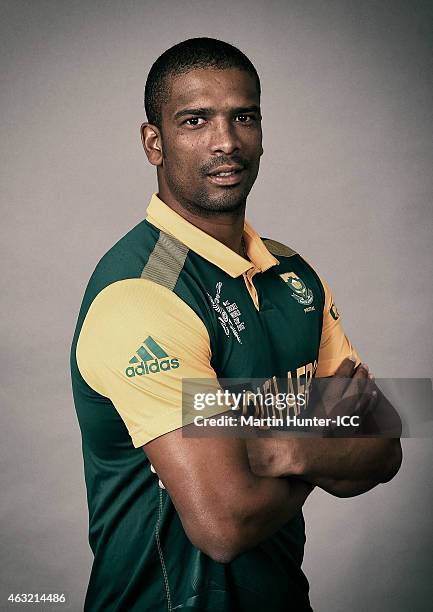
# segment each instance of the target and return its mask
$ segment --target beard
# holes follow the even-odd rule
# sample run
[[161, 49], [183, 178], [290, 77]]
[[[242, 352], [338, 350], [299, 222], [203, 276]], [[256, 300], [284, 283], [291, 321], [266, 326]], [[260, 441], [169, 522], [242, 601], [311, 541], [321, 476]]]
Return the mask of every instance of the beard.
[[202, 215], [211, 216], [214, 214], [222, 213], [237, 212], [245, 208], [246, 203], [246, 199], [250, 190], [241, 190], [237, 189], [235, 193], [233, 188], [226, 187], [221, 190], [221, 194], [212, 196], [203, 188], [196, 191], [193, 195], [191, 199], [195, 209], [199, 209], [202, 213]]
[[206, 185], [208, 173], [213, 169], [225, 163], [235, 162], [241, 164], [246, 171], [251, 166], [249, 162], [237, 156], [229, 158], [219, 158], [212, 163], [202, 167], [199, 171], [200, 180], [196, 189], [191, 189], [191, 185], [170, 172], [166, 173], [165, 179], [170, 190], [180, 204], [187, 210], [196, 215], [209, 218], [224, 213], [240, 213], [245, 209], [247, 197], [256, 179], [259, 167], [251, 174], [242, 186], [238, 185], [212, 188], [212, 185]]

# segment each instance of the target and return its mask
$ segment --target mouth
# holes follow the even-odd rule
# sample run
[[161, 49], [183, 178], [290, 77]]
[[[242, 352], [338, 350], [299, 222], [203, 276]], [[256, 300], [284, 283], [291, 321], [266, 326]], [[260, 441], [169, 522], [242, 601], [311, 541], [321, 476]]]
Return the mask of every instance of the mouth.
[[222, 186], [229, 186], [238, 184], [242, 180], [243, 176], [244, 168], [239, 165], [235, 165], [231, 166], [222, 166], [214, 170], [210, 173], [208, 175], [209, 180], [214, 184]]

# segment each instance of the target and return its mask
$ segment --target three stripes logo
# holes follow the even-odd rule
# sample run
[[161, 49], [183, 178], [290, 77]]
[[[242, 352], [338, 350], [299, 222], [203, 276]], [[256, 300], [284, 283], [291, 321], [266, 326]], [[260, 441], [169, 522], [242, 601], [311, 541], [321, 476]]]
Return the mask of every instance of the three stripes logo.
[[143, 342], [141, 346], [136, 350], [136, 354], [128, 361], [130, 365], [126, 368], [125, 373], [128, 377], [139, 376], [150, 374], [155, 374], [160, 372], [179, 368], [179, 358], [170, 358], [164, 349], [149, 335]]

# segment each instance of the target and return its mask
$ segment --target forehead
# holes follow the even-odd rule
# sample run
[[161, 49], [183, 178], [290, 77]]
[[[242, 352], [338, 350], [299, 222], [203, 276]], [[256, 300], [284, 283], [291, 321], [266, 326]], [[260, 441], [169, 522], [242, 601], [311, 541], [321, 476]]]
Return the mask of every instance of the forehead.
[[190, 108], [199, 107], [219, 109], [242, 107], [254, 104], [259, 105], [259, 94], [255, 78], [247, 71], [235, 68], [221, 69], [205, 68], [207, 69], [195, 69], [180, 75], [170, 78], [168, 90], [168, 99], [162, 110], [171, 115], [182, 108]]

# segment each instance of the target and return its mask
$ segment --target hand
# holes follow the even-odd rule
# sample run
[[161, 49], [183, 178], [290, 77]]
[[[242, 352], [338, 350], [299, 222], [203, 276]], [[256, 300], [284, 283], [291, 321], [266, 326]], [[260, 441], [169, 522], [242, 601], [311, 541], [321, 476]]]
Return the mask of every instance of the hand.
[[258, 476], [265, 477], [279, 477], [282, 473], [281, 466], [287, 467], [290, 457], [290, 450], [287, 443], [288, 439], [281, 439], [274, 437], [258, 437], [254, 438], [246, 439], [246, 444], [248, 456], [251, 471]]
[[363, 363], [356, 367], [353, 359], [345, 358], [333, 376], [326, 379], [314, 379], [312, 385], [312, 391], [308, 408], [304, 416], [309, 417], [315, 416], [335, 420], [339, 417], [345, 417], [360, 416], [359, 425], [351, 427], [341, 425], [332, 427], [326, 426], [322, 432], [325, 437], [341, 433], [345, 437], [349, 437], [350, 433], [357, 434], [363, 433], [367, 426], [368, 432], [373, 434], [375, 421], [371, 417], [377, 403], [378, 395], [373, 376], [369, 372], [368, 366]]
[[[368, 366], [362, 364], [356, 368], [353, 360], [345, 359], [340, 365], [335, 374], [328, 379], [328, 384], [324, 383], [323, 379], [318, 379], [320, 385], [324, 385], [325, 389], [321, 388], [321, 393], [312, 394], [308, 410], [308, 417], [314, 416], [335, 419], [338, 415], [343, 416], [359, 414], [364, 415], [373, 408], [377, 400], [377, 393], [374, 388], [373, 377], [369, 373]], [[306, 448], [310, 457], [312, 452], [312, 444], [317, 451], [322, 446], [317, 438], [313, 439], [294, 437], [287, 437], [287, 433], [283, 431], [273, 431], [271, 437], [263, 437], [253, 438], [246, 441], [248, 456], [251, 469], [256, 475], [264, 477], [276, 477], [284, 475], [300, 475], [305, 471], [306, 453]], [[323, 429], [323, 433], [331, 436], [339, 430], [328, 428]], [[344, 436], [350, 435], [350, 428], [341, 426], [340, 430]]]

